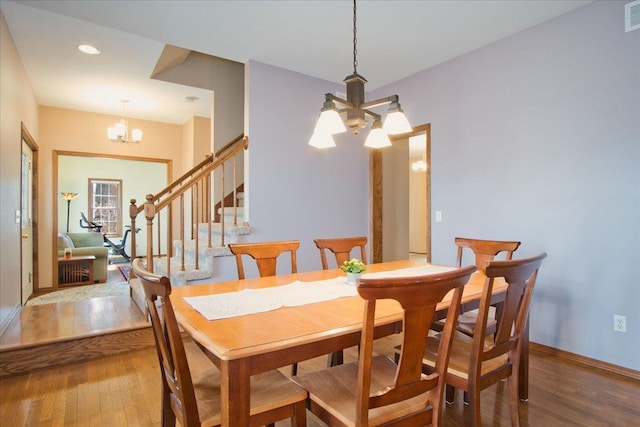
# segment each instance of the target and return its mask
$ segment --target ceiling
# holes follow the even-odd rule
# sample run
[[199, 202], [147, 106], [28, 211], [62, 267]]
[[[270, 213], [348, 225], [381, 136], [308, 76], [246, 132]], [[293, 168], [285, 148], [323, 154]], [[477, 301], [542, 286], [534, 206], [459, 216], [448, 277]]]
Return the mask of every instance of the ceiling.
[[[151, 74], [166, 44], [244, 63], [250, 59], [338, 83], [353, 71], [353, 12], [350, 0], [174, 1], [163, 0], [123, 1], [96, 0], [92, 1], [1, 1], [1, 8], [35, 93], [38, 104], [115, 115], [122, 114], [121, 99], [130, 99], [125, 109], [128, 117], [182, 124], [194, 115], [210, 116], [210, 91], [151, 79]], [[371, 91], [484, 46], [586, 4], [593, 0], [542, 0], [408, 1], [359, 0], [357, 7], [358, 72], [368, 79], [367, 90]], [[100, 49], [101, 55], [91, 56], [80, 53], [76, 46], [87, 42]], [[184, 102], [188, 96], [198, 97], [197, 102]], [[324, 99], [319, 95], [318, 109]]]

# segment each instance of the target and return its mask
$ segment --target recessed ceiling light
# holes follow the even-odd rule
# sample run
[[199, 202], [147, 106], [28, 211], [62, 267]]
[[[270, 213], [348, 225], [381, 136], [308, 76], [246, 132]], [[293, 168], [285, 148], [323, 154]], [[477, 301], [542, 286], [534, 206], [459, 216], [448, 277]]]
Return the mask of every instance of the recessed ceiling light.
[[78, 50], [79, 50], [84, 53], [92, 55], [96, 55], [100, 54], [100, 51], [95, 47], [91, 45], [83, 44], [82, 44], [78, 46]]

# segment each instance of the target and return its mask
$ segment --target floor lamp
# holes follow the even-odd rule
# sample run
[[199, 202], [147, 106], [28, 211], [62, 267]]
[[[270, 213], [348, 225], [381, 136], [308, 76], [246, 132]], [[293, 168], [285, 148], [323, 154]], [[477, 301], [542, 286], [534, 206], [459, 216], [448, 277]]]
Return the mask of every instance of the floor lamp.
[[66, 228], [66, 232], [69, 232], [69, 223], [70, 205], [71, 201], [77, 197], [78, 193], [63, 192], [61, 193], [63, 197], [67, 202], [67, 217]]

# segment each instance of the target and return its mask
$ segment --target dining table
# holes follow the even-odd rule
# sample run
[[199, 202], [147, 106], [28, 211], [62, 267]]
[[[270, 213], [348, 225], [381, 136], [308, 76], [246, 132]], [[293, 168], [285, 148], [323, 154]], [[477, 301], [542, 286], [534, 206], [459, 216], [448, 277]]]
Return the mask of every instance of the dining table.
[[[282, 299], [290, 299], [297, 294], [286, 287], [295, 284], [319, 283], [346, 280], [346, 274], [337, 269], [332, 269], [179, 287], [173, 287], [171, 297], [178, 324], [204, 351], [221, 372], [220, 382], [222, 426], [249, 426], [250, 376], [358, 345], [363, 322], [364, 302], [355, 291], [348, 295], [316, 302], [303, 302], [299, 305], [270, 306], [266, 292], [282, 290]], [[402, 328], [402, 309], [394, 300], [381, 300], [376, 304], [375, 338], [401, 333]], [[417, 261], [402, 260], [369, 264], [365, 274], [385, 275], [390, 274], [402, 275], [404, 271], [419, 270], [432, 265]], [[460, 311], [467, 311], [478, 307], [485, 279], [481, 272], [474, 272], [464, 287]], [[254, 312], [228, 312], [226, 305], [234, 306], [230, 301], [254, 299], [258, 307], [267, 304]], [[498, 280], [494, 286], [491, 302], [497, 304], [504, 299], [506, 283]], [[527, 399], [527, 376], [528, 366], [522, 366], [520, 373], [520, 398]], [[437, 307], [437, 318], [445, 318], [450, 300], [450, 292]], [[205, 312], [207, 302], [215, 308], [223, 308], [222, 312], [211, 314]], [[528, 353], [526, 339], [522, 353]], [[215, 298], [237, 298], [229, 300], [215, 300]], [[441, 272], [436, 265], [434, 272]]]

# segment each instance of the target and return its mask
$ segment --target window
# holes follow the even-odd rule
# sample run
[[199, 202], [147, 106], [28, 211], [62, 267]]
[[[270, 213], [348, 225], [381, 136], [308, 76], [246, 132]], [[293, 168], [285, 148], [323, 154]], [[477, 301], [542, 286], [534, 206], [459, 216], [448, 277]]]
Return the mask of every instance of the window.
[[122, 236], [123, 221], [122, 214], [122, 180], [100, 179], [93, 179], [89, 178], [89, 208], [90, 220], [102, 225], [102, 232], [107, 236]]

